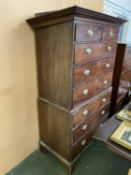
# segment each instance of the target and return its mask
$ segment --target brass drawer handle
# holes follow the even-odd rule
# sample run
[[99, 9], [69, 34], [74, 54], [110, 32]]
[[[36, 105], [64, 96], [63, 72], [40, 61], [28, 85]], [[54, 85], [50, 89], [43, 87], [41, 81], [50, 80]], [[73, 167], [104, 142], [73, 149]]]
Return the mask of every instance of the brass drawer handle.
[[81, 142], [81, 146], [84, 146], [86, 144], [86, 140], [85, 139]]
[[106, 68], [110, 68], [110, 64], [108, 63], [104, 66], [106, 66]]
[[89, 56], [92, 52], [92, 49], [90, 48], [86, 48], [85, 51]]
[[84, 89], [83, 92], [82, 92], [84, 96], [87, 96], [89, 91], [87, 90], [89, 89]]
[[88, 125], [86, 123], [84, 126], [83, 124], [82, 130], [85, 130], [83, 131], [87, 130]]
[[105, 103], [107, 100], [106, 98], [103, 98], [102, 101], [103, 102]]
[[104, 80], [104, 83], [105, 85], [108, 84], [108, 80]]
[[87, 116], [88, 114], [88, 110], [84, 110], [83, 112], [83, 116]]
[[87, 30], [86, 34], [90, 37], [91, 37], [95, 34], [94, 33], [92, 29], [88, 29], [90, 30]]
[[112, 38], [114, 35], [113, 30], [112, 32], [112, 28], [109, 33], [109, 36]]
[[108, 46], [107, 49], [110, 53], [112, 49], [112, 47], [110, 46]]
[[87, 69], [82, 73], [86, 76], [88, 76], [90, 74], [90, 70]]
[[105, 114], [105, 110], [102, 110], [101, 114], [104, 115]]

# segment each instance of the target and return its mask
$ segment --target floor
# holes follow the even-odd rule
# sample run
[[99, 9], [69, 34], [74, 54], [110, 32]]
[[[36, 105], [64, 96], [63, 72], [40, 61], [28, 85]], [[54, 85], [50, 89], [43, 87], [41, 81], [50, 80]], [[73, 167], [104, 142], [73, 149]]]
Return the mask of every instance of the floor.
[[[89, 149], [85, 150], [78, 160], [75, 165], [75, 169], [72, 175], [127, 175], [128, 173], [129, 168], [131, 168], [131, 162], [128, 161], [116, 155], [110, 151], [105, 147], [104, 143], [98, 141], [94, 141], [88, 148]], [[21, 163], [5, 175], [67, 175], [69, 174], [64, 171], [64, 169], [57, 159], [52, 155], [48, 152], [45, 154], [42, 153], [38, 150], [34, 152]]]

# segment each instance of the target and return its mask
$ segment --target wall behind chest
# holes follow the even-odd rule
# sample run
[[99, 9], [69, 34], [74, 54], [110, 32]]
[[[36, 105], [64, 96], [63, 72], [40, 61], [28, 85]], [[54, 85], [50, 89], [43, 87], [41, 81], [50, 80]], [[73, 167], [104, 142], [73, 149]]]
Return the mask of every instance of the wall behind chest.
[[52, 1], [44, 0], [25, 0], [21, 1], [15, 0], [7, 0], [1, 2], [0, 9], [0, 38], [1, 42], [0, 49], [0, 111], [0, 135], [1, 139], [0, 146], [0, 174], [3, 174], [12, 168], [30, 154], [34, 150], [38, 148], [38, 135], [37, 112], [36, 100], [37, 94], [37, 87], [35, 51], [34, 33], [30, 29], [25, 22], [26, 19], [33, 16], [34, 13], [46, 11], [59, 9], [74, 5], [78, 5], [81, 6], [98, 11], [102, 11], [103, 7], [103, 0], [94, 0], [93, 1], [87, 0], [50, 0]]

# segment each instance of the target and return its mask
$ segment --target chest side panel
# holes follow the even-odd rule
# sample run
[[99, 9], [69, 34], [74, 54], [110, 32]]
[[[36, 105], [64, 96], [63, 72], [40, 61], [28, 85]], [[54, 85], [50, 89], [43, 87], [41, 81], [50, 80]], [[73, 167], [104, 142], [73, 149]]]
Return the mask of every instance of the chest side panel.
[[68, 23], [63, 23], [42, 28], [36, 30], [36, 44], [37, 52], [38, 80], [38, 84], [39, 96], [51, 102], [61, 106], [65, 108], [70, 109], [71, 105], [72, 85], [72, 56], [73, 34], [73, 22], [66, 22]]

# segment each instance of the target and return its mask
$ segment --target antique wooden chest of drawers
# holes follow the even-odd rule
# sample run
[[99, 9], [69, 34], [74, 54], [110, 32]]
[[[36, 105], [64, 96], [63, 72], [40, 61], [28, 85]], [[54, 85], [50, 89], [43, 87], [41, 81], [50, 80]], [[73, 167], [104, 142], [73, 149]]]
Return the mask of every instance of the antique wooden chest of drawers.
[[116, 52], [117, 42], [120, 24], [124, 22], [123, 20], [82, 8], [74, 6], [63, 10], [37, 15], [37, 17], [27, 20], [27, 22], [31, 25], [35, 32], [37, 61], [38, 79], [38, 90], [39, 94], [38, 99], [39, 124], [40, 128], [40, 145], [50, 151], [67, 165], [68, 169], [72, 169], [72, 164], [76, 159], [81, 151], [87, 147], [93, 133], [98, 126], [108, 115], [112, 90], [112, 78]]

